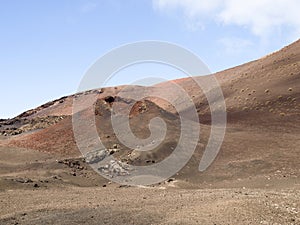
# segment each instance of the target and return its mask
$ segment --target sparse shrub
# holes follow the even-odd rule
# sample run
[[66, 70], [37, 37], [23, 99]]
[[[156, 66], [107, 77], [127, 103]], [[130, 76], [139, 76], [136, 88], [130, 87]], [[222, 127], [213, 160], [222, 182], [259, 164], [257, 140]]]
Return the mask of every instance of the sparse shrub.
[[291, 92], [294, 90], [291, 88], [289, 88], [288, 91]]
[[283, 113], [278, 114], [282, 117], [284, 117], [286, 114], [282, 112]]
[[265, 93], [269, 93], [270, 91], [271, 90], [267, 89], [266, 88]]

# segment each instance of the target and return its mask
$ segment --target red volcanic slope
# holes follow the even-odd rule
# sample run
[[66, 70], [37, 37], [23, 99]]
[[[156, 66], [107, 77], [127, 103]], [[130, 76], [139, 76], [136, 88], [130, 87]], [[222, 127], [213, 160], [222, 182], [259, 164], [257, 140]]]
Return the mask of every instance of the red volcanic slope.
[[[230, 69], [220, 72], [215, 75], [223, 91], [225, 100], [227, 107], [229, 127], [251, 127], [249, 126], [261, 127], [270, 126], [273, 130], [280, 129], [298, 129], [300, 120], [300, 107], [299, 103], [300, 95], [300, 40], [279, 51], [258, 60]], [[72, 130], [71, 117], [67, 118], [45, 129], [19, 135], [13, 137], [5, 141], [2, 141], [2, 145], [16, 146], [67, 155], [77, 155], [79, 154], [74, 141]], [[21, 118], [27, 118], [40, 117], [54, 115], [72, 115], [72, 104], [74, 99], [81, 95], [85, 95], [96, 94], [99, 99], [104, 99], [108, 96], [116, 96], [122, 88], [126, 87], [128, 92], [134, 93], [155, 87], [126, 86], [111, 88], [105, 88], [101, 90], [96, 90], [65, 97], [24, 113], [19, 116]], [[179, 85], [184, 88], [194, 102], [201, 121], [209, 125], [210, 121], [210, 110], [204, 94], [195, 82], [189, 78], [174, 81]], [[185, 110], [181, 97], [175, 90], [171, 88], [172, 81], [156, 85], [159, 91], [168, 93], [171, 97], [177, 101], [180, 110]], [[163, 110], [176, 114], [175, 108], [167, 102], [157, 98], [148, 98]], [[203, 77], [194, 77], [201, 81], [206, 78]], [[133, 115], [137, 114], [138, 110], [134, 111]]]

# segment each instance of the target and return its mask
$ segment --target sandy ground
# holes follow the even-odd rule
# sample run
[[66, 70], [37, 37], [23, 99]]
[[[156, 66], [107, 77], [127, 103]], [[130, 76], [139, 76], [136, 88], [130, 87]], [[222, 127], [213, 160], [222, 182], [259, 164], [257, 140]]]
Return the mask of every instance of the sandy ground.
[[63, 161], [57, 156], [26, 149], [11, 148], [1, 147], [0, 151], [1, 155], [0, 198], [0, 224], [300, 224], [300, 180], [297, 175], [288, 177], [276, 176], [252, 176], [251, 180], [247, 178], [207, 183], [203, 183], [196, 187], [179, 178], [174, 181], [151, 187], [124, 187], [117, 184], [113, 184], [102, 178], [83, 163], [76, 164], [77, 159]]
[[1, 212], [0, 223], [3, 224], [300, 224], [299, 208], [300, 206], [300, 193], [299, 188], [280, 190], [242, 189], [190, 189], [186, 190], [173, 188], [120, 188], [116, 187], [110, 188], [90, 188], [68, 187], [70, 188], [26, 190], [21, 192], [17, 190], [7, 190], [0, 193], [1, 199]]
[[[221, 150], [211, 166], [204, 173], [199, 173], [198, 167], [210, 134], [210, 110], [203, 94], [192, 79], [181, 79], [177, 81], [192, 98], [199, 116], [201, 129], [200, 140], [194, 153], [188, 164], [174, 176], [172, 180], [150, 187], [127, 187], [111, 183], [93, 171], [81, 158], [75, 142], [71, 117], [73, 100], [83, 96], [89, 97], [91, 93], [99, 96], [94, 108], [78, 112], [74, 115], [80, 116], [81, 128], [87, 127], [88, 118], [96, 119], [102, 141], [109, 149], [116, 145], [118, 149], [113, 155], [136, 165], [159, 162], [171, 153], [179, 136], [179, 118], [170, 104], [156, 98], [138, 103], [129, 116], [133, 133], [140, 138], [146, 138], [149, 134], [148, 126], [150, 119], [158, 116], [165, 120], [169, 129], [163, 144], [149, 153], [134, 156], [119, 144], [109, 122], [112, 104], [123, 106], [129, 100], [114, 97], [121, 88], [117, 87], [89, 91], [66, 97], [50, 102], [10, 120], [0, 120], [0, 225], [5, 224], [209, 224], [265, 224], [300, 225], [300, 136], [300, 40], [267, 57], [215, 74], [222, 88], [227, 109], [228, 122], [224, 141]], [[188, 110], [175, 89], [169, 88], [170, 82], [159, 84], [163, 92], [168, 91], [171, 97], [177, 100], [181, 110]], [[143, 87], [129, 86], [129, 90], [143, 91]], [[86, 146], [92, 145], [90, 139], [85, 138]], [[199, 81], [207, 78], [198, 77]]]

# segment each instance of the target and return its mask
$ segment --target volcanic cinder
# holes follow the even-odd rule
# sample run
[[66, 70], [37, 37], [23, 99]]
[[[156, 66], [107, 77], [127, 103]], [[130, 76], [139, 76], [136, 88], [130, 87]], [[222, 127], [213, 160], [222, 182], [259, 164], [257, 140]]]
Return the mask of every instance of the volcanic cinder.
[[[49, 102], [35, 109], [29, 110], [14, 118], [0, 121], [0, 224], [167, 224], [300, 224], [300, 40], [279, 51], [252, 62], [214, 74], [220, 84], [223, 92], [227, 110], [227, 125], [225, 138], [218, 156], [206, 171], [199, 172], [198, 167], [211, 132], [211, 111], [205, 95], [194, 80], [202, 81], [205, 77], [186, 78], [162, 83], [151, 87], [135, 86], [121, 86], [83, 92]], [[83, 119], [95, 118], [98, 134], [107, 150], [103, 155], [114, 155], [116, 159], [125, 163], [138, 166], [152, 165], [161, 161], [170, 155], [176, 147], [180, 134], [180, 113], [188, 110], [177, 91], [172, 88], [174, 84], [181, 86], [191, 98], [199, 116], [199, 121], [190, 121], [200, 127], [201, 132], [199, 142], [193, 155], [185, 167], [168, 180], [149, 187], [131, 187], [113, 183], [96, 173], [84, 159], [76, 144], [72, 127], [72, 117], [80, 114]], [[125, 88], [128, 93], [134, 93], [154, 90], [168, 93], [177, 103], [177, 110], [168, 102], [157, 97], [146, 98], [134, 104], [129, 114], [129, 122], [133, 133], [139, 138], [147, 138], [150, 134], [148, 124], [152, 118], [159, 117], [165, 121], [167, 129], [165, 138], [160, 145], [148, 152], [143, 152], [126, 147], [117, 138], [110, 120], [113, 106], [122, 108], [132, 103], [132, 99], [118, 96]], [[85, 109], [73, 112], [72, 108], [74, 100], [93, 96], [98, 96], [91, 109]], [[89, 156], [91, 161], [103, 156], [95, 154]], [[87, 139], [86, 146], [90, 144]]]

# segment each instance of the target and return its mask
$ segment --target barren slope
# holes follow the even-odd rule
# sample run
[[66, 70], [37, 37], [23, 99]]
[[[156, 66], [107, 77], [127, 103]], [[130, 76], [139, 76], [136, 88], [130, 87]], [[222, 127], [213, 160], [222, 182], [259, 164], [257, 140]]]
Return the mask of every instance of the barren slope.
[[[189, 78], [177, 80], [174, 82], [183, 87], [193, 100], [199, 114], [199, 118], [202, 123], [201, 141], [189, 166], [182, 171], [182, 179], [188, 179], [192, 177], [197, 182], [204, 182], [208, 176], [210, 180], [223, 180], [241, 178], [248, 178], [252, 172], [256, 176], [272, 173], [283, 168], [294, 171], [299, 172], [298, 156], [300, 152], [299, 146], [300, 120], [300, 41], [299, 41], [275, 53], [250, 63], [231, 69], [216, 74], [224, 94], [225, 101], [227, 106], [228, 120], [227, 133], [219, 157], [205, 174], [197, 174], [196, 179], [194, 174], [210, 134], [210, 111], [204, 94], [195, 82]], [[130, 150], [120, 144], [113, 133], [109, 120], [110, 113], [97, 113], [98, 107], [107, 107], [104, 100], [110, 96], [115, 99], [122, 87], [118, 88], [107, 88], [69, 96], [46, 104], [36, 109], [29, 111], [10, 121], [3, 121], [2, 129], [17, 126], [17, 122], [26, 120], [31, 124], [32, 119], [53, 116], [58, 116], [63, 118], [48, 124], [44, 129], [36, 130], [32, 128], [29, 132], [25, 132], [2, 141], [2, 145], [30, 148], [45, 152], [57, 153], [66, 156], [80, 156], [74, 140], [70, 115], [72, 110], [73, 99], [94, 94], [98, 96], [99, 101], [96, 105], [96, 119], [101, 137], [108, 148], [117, 143], [120, 147], [119, 156], [123, 159], [129, 160], [134, 164], [141, 160], [146, 161], [159, 161], [168, 155], [174, 148], [178, 134], [179, 119], [176, 111], [170, 104], [158, 98], [149, 98], [145, 111], [139, 111], [140, 106], [136, 105], [130, 116], [130, 123], [135, 135], [141, 138], [149, 136], [147, 125], [151, 118], [158, 116], [167, 121], [171, 132], [165, 142], [155, 151], [154, 158], [152, 153], [133, 159], [124, 156], [130, 154]], [[172, 82], [157, 85], [156, 92], [168, 92], [170, 96], [178, 100], [178, 106], [182, 105], [181, 110], [185, 110], [185, 104], [180, 102], [181, 97], [171, 88]], [[149, 88], [131, 86], [125, 90], [134, 93], [142, 92]], [[114, 104], [128, 104], [120, 99], [110, 103], [109, 109]], [[198, 81], [205, 80], [205, 77], [195, 77]], [[91, 118], [95, 115], [87, 115]]]
[[[0, 224], [7, 224], [180, 224], [300, 224], [300, 205], [299, 198], [300, 176], [300, 101], [300, 40], [275, 53], [255, 61], [215, 74], [222, 88], [227, 107], [228, 119], [226, 134], [222, 147], [216, 159], [208, 169], [201, 173], [197, 169], [210, 134], [210, 110], [203, 92], [191, 78], [187, 78], [159, 84], [154, 87], [126, 86], [89, 91], [61, 98], [24, 113], [13, 119], [0, 121]], [[162, 143], [151, 151], [142, 153], [128, 148], [120, 143], [113, 130], [110, 121], [113, 105], [122, 109], [133, 101], [129, 98], [118, 97], [118, 93], [125, 87], [127, 92], [133, 95], [150, 90], [158, 94], [167, 93], [177, 104], [180, 111], [188, 111], [187, 104], [172, 86], [174, 83], [182, 86], [193, 100], [201, 123], [192, 122], [201, 127], [200, 140], [193, 156], [187, 165], [171, 179], [163, 183], [146, 188], [128, 187], [112, 183], [95, 173], [81, 156], [75, 142], [72, 126], [72, 105], [74, 100], [82, 101], [82, 105], [92, 96], [96, 96], [97, 101], [91, 107], [76, 111], [74, 115], [82, 119], [82, 130], [95, 118], [98, 133], [103, 143], [116, 158], [125, 162], [136, 165], [144, 165], [157, 163], [171, 154], [177, 143], [180, 132], [180, 118], [174, 107], [167, 102], [157, 97], [148, 98], [137, 102], [129, 113], [130, 125], [133, 132], [138, 138], [147, 138], [150, 134], [148, 127], [149, 121], [157, 116], [164, 120], [168, 128], [166, 137]], [[195, 77], [199, 82], [206, 77]], [[91, 145], [90, 140], [86, 139], [86, 146]]]

